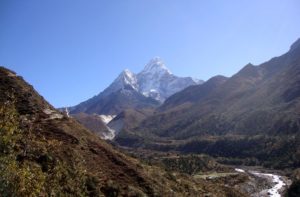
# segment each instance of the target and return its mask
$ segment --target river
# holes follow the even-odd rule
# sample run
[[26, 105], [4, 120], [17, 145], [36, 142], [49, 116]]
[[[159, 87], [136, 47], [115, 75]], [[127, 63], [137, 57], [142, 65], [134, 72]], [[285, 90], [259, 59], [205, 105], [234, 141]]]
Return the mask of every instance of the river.
[[[236, 171], [240, 173], [246, 173], [251, 174], [257, 177], [266, 179], [267, 181], [271, 183], [272, 187], [271, 188], [267, 188], [259, 192], [258, 196], [278, 197], [282, 197], [281, 193], [287, 186], [287, 185], [284, 178], [282, 176], [274, 174], [268, 173], [264, 173], [256, 171], [240, 169], [241, 168], [235, 168], [235, 172]], [[257, 194], [256, 194], [252, 196], [257, 196]]]

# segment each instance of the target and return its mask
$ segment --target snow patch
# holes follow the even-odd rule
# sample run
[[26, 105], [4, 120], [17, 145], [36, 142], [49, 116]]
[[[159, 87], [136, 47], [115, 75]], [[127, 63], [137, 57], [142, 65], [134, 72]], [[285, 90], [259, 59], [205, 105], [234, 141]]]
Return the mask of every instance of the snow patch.
[[136, 80], [135, 79], [135, 76], [134, 75], [129, 69], [125, 69], [124, 72], [125, 75], [132, 81]]
[[123, 72], [123, 80], [126, 85], [129, 85], [136, 90], [138, 90], [137, 80], [135, 74], [130, 71], [131, 70], [125, 69]]
[[104, 123], [107, 124], [113, 119], [117, 116], [115, 115], [99, 115], [99, 116]]

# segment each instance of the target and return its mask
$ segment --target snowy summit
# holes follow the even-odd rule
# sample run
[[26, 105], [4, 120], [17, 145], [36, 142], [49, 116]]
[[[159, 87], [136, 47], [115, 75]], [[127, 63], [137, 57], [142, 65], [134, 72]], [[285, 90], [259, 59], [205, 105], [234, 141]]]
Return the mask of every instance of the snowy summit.
[[170, 70], [166, 67], [162, 59], [157, 56], [149, 61], [141, 72], [137, 74], [137, 78], [139, 86], [139, 90], [144, 96], [151, 97], [161, 102], [162, 102], [167, 98], [173, 94], [191, 85], [195, 85], [203, 82], [200, 80], [195, 80], [190, 77], [178, 77], [172, 74]]
[[172, 74], [170, 70], [166, 66], [161, 58], [155, 57], [146, 64], [144, 68], [140, 73], [136, 74], [127, 69], [121, 72], [121, 73], [108, 88], [106, 88], [103, 92], [104, 95], [108, 95], [121, 89], [127, 89], [129, 88], [135, 90], [140, 93], [147, 97], [151, 97], [160, 102], [162, 102], [167, 98], [173, 94], [191, 85], [194, 85], [202, 83], [202, 80], [196, 80], [190, 77], [178, 77]]

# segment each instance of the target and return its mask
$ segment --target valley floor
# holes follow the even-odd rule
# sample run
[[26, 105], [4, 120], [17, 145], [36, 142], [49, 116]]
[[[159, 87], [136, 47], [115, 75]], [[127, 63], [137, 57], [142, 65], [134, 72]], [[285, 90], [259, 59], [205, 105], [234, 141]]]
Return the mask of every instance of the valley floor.
[[[280, 197], [284, 196], [284, 193], [291, 184], [291, 180], [284, 176], [272, 173], [278, 173], [276, 172], [269, 172], [271, 171], [266, 172], [262, 169], [258, 169], [246, 167], [241, 168], [234, 168], [235, 172], [216, 172], [201, 174], [194, 175], [194, 178], [198, 178], [208, 180], [213, 182], [217, 182], [221, 180], [225, 183], [247, 194], [252, 197]], [[248, 177], [240, 182], [236, 181], [232, 182], [232, 180], [238, 180], [240, 176]]]
[[132, 149], [129, 149], [134, 155], [153, 164], [161, 165], [166, 169], [170, 171], [186, 173], [197, 180], [204, 180], [214, 185], [219, 185], [239, 191], [247, 196], [254, 197], [284, 197], [287, 190], [292, 183], [291, 179], [286, 176], [286, 172], [278, 170], [274, 170], [258, 166], [235, 166], [216, 163], [211, 157], [203, 155], [186, 155], [171, 153], [154, 152], [145, 150], [132, 151]]

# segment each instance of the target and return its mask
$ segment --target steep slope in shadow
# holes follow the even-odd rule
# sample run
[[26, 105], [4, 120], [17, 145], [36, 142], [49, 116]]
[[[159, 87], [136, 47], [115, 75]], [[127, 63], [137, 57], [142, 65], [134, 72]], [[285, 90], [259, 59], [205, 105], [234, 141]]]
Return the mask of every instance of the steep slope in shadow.
[[196, 85], [188, 87], [180, 92], [176, 93], [170, 97], [164, 102], [162, 106], [160, 106], [158, 110], [161, 111], [166, 111], [169, 109], [176, 108], [174, 107], [178, 108], [178, 106], [183, 105], [187, 103], [193, 103], [198, 102], [203, 99], [207, 96], [214, 90], [222, 84], [225, 83], [228, 78], [223, 76], [215, 76], [210, 79], [204, 83], [200, 85]]

